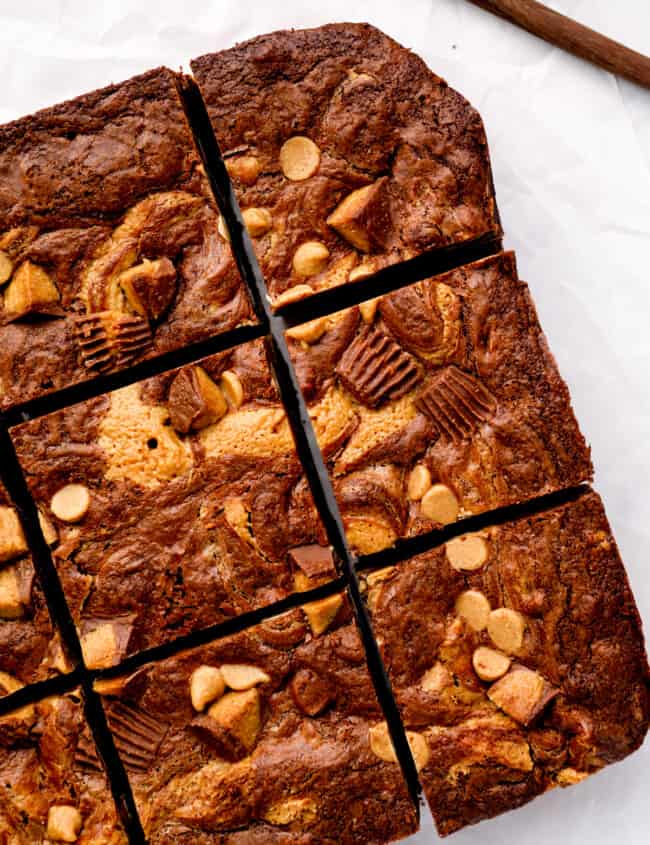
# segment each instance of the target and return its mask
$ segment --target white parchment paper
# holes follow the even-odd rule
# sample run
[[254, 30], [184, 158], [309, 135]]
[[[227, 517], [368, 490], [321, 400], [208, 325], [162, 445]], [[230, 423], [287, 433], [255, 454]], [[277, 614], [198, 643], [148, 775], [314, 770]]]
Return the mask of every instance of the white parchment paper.
[[[520, 275], [530, 283], [549, 342], [571, 391], [580, 423], [593, 448], [597, 488], [603, 496], [646, 626], [650, 621], [650, 93], [561, 52], [460, 0], [221, 0], [156, 0], [113, 0], [108, 4], [83, 0], [0, 0], [0, 123], [160, 64], [187, 68], [192, 57], [277, 28], [312, 26], [336, 20], [367, 20], [417, 52], [481, 111], [487, 127], [507, 245], [517, 250]], [[650, 745], [634, 756], [570, 790], [556, 790], [523, 809], [453, 836], [454, 845], [539, 845], [548, 841], [568, 845], [639, 845], [650, 842]], [[650, 1], [638, 0], [559, 0], [548, 4], [650, 55]], [[423, 845], [437, 838], [426, 810], [422, 830], [408, 845]]]

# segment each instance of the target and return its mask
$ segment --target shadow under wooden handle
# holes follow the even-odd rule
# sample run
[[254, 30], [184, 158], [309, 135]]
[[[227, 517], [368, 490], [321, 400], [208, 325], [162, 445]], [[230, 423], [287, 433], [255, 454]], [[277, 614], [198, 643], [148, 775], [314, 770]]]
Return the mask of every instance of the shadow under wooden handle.
[[474, 4], [496, 14], [525, 29], [535, 35], [569, 52], [650, 89], [650, 58], [631, 49], [533, 0], [469, 0]]

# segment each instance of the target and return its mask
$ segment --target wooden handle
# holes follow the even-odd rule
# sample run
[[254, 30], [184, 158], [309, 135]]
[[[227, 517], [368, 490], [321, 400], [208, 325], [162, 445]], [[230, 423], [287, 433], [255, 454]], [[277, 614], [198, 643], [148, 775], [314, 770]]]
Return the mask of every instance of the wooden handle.
[[646, 87], [650, 89], [650, 58], [634, 51], [557, 12], [533, 0], [469, 0], [474, 4], [500, 16], [553, 44], [612, 72]]

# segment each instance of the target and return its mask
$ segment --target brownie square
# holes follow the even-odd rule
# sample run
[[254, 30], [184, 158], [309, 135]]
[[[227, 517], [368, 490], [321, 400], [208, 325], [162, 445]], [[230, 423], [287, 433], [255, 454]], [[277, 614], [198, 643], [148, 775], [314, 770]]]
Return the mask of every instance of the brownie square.
[[0, 127], [0, 409], [188, 344], [253, 320], [251, 306], [227, 242], [218, 233], [218, 214], [186, 119], [178, 89], [179, 75], [161, 68]]
[[[0, 481], [0, 696], [11, 694], [27, 684], [42, 680], [56, 673], [67, 671], [67, 666], [63, 658], [58, 635], [53, 627], [43, 592], [36, 574], [23, 528], [19, 516], [4, 487]], [[55, 542], [55, 529], [49, 521], [42, 515], [42, 528], [49, 542]]]
[[79, 691], [62, 696], [50, 697], [0, 717], [0, 840], [9, 845], [28, 843], [75, 842], [79, 845], [127, 845], [128, 840], [119, 820], [116, 808], [88, 726], [85, 720]]
[[521, 805], [550, 788], [575, 784], [606, 765], [620, 760], [640, 746], [647, 731], [650, 714], [650, 684], [641, 624], [628, 581], [599, 496], [590, 490], [571, 503], [459, 538], [393, 567], [366, 574], [367, 604], [405, 726], [425, 740], [429, 757], [420, 770], [420, 779], [442, 836]]
[[364, 650], [346, 596], [336, 594], [272, 618], [240, 633], [147, 666], [128, 677], [97, 684], [104, 693], [108, 721], [127, 771], [149, 845], [381, 845], [416, 831], [416, 812], [394, 753], [367, 667]]
[[343, 23], [307, 30], [276, 32], [253, 39], [231, 49], [197, 58], [190, 64], [199, 85], [272, 298], [276, 306], [318, 291], [364, 278], [382, 268], [432, 250], [485, 236], [500, 237], [485, 131], [479, 114], [415, 55], [370, 25]]
[[279, 600], [295, 590], [306, 590], [336, 576], [335, 563], [296, 452], [290, 427], [268, 367], [263, 340], [252, 342], [13, 428], [11, 433], [33, 497], [60, 533], [54, 557], [72, 613], [80, 630], [87, 666], [95, 669], [116, 664], [125, 655]]
[[286, 331], [290, 352], [332, 480], [351, 546], [362, 555], [393, 545], [398, 538], [416, 535], [464, 517], [576, 485], [592, 476], [589, 452], [572, 411], [568, 391], [547, 346], [526, 284], [518, 279], [514, 253], [502, 253]]

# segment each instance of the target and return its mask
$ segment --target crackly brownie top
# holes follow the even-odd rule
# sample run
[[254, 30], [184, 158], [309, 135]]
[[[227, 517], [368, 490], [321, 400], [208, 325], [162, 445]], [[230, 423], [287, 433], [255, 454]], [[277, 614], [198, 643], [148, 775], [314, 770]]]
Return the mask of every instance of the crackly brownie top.
[[0, 840], [11, 845], [29, 845], [46, 842], [75, 842], [79, 845], [127, 845], [127, 838], [123, 830], [88, 727], [85, 721], [79, 692], [59, 697], [51, 697], [0, 717]]
[[264, 345], [260, 339], [201, 361], [14, 428], [12, 434], [34, 498], [61, 533], [54, 555], [72, 611], [80, 627], [87, 661], [94, 666], [112, 665], [126, 653], [217, 622], [332, 578], [336, 567], [296, 453], [290, 428], [268, 368]]
[[187, 124], [174, 72], [159, 68], [118, 85], [111, 86], [0, 127], [0, 406], [9, 406], [98, 373], [105, 372], [232, 327], [251, 318], [250, 305], [227, 242], [217, 234], [218, 215]]
[[[56, 670], [63, 671], [65, 667], [55, 658], [61, 654], [58, 639], [54, 633], [46, 603], [36, 575], [23, 528], [19, 516], [4, 487], [0, 481], [0, 697], [15, 692], [25, 684], [44, 679]], [[43, 514], [41, 519], [42, 529], [49, 543], [55, 539], [55, 528]]]
[[276, 32], [253, 39], [229, 50], [197, 58], [191, 64], [204, 98], [271, 292], [279, 305], [286, 290], [301, 285], [291, 296], [301, 296], [366, 276], [385, 265], [415, 256], [424, 250], [499, 232], [492, 190], [487, 142], [479, 114], [411, 52], [368, 24], [333, 24], [310, 30]]
[[442, 834], [520, 805], [549, 788], [577, 783], [594, 771], [629, 754], [643, 742], [650, 716], [649, 679], [641, 625], [625, 573], [598, 494], [590, 492], [565, 506], [459, 538], [395, 567], [367, 575], [367, 602], [405, 725], [425, 736], [430, 756], [420, 775]]
[[518, 280], [513, 253], [502, 254], [418, 283], [330, 316], [287, 330], [290, 351], [313, 419], [318, 423], [326, 408], [332, 436], [318, 439], [329, 465], [350, 542], [362, 554], [392, 545], [398, 537], [417, 534], [469, 514], [526, 499], [580, 482], [591, 476], [590, 456], [573, 414], [567, 389], [548, 349], [526, 285]]
[[378, 845], [411, 833], [416, 827], [415, 813], [392, 748], [367, 668], [364, 651], [347, 599], [339, 593], [276, 617], [243, 632], [150, 665], [127, 678], [98, 683], [98, 689], [104, 692], [108, 720], [131, 782], [148, 840], [153, 845], [214, 845], [267, 845]]

